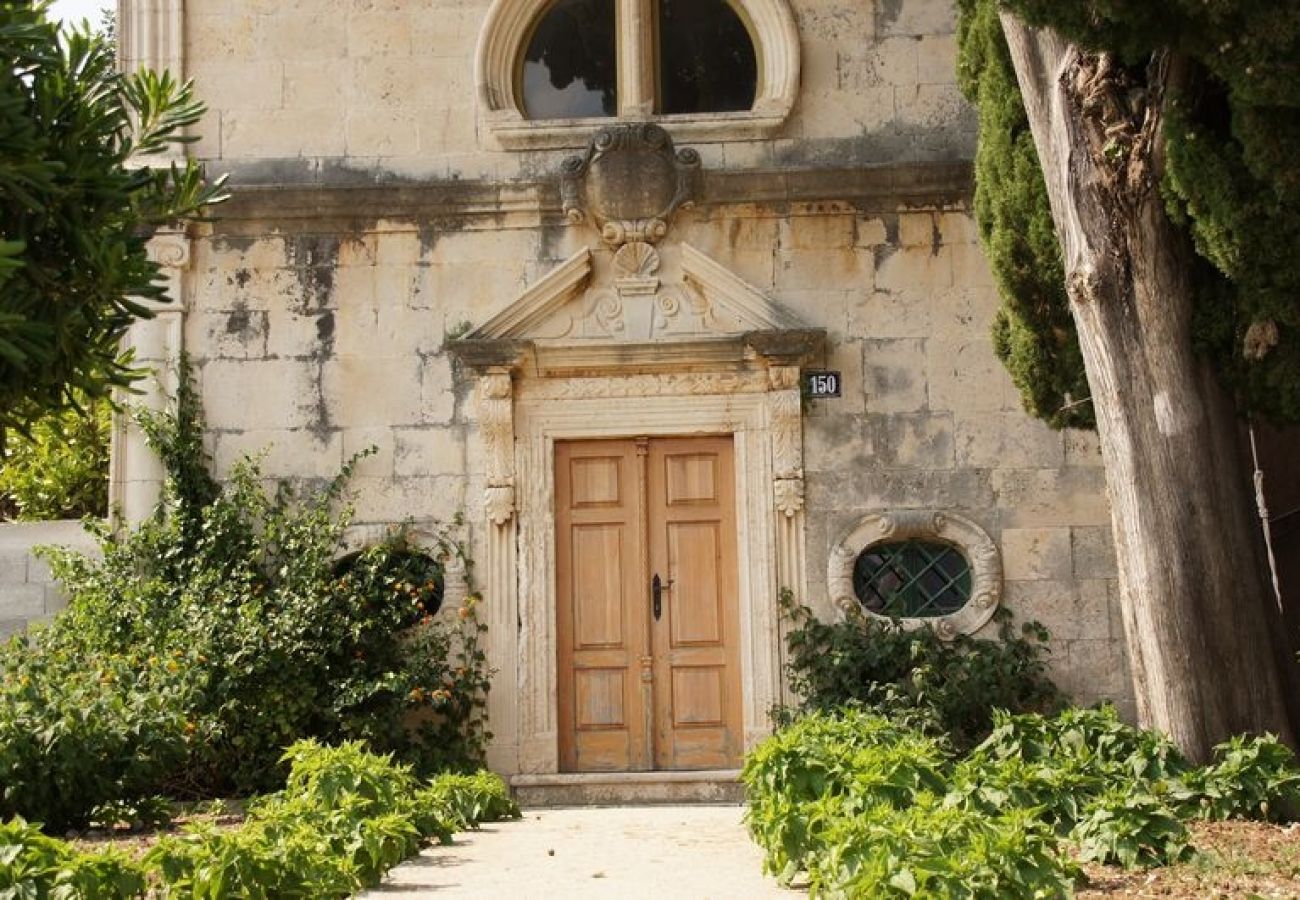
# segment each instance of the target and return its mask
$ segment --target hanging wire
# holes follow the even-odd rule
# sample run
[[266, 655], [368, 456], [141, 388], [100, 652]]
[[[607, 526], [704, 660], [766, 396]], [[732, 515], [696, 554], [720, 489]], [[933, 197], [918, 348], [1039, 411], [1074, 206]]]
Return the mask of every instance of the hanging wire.
[[1248, 424], [1254, 472], [1253, 477], [1257, 507], [1263, 533], [1275, 599], [1280, 613], [1284, 611], [1278, 569], [1273, 547], [1270, 518], [1267, 507], [1264, 486], [1264, 473], [1260, 465], [1254, 422], [1249, 419]]

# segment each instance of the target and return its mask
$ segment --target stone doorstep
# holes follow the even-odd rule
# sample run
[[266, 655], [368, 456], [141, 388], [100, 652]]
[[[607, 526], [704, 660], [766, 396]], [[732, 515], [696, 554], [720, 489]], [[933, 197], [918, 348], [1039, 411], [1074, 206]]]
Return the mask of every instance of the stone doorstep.
[[740, 770], [729, 770], [608, 773], [519, 774], [509, 779], [516, 800], [524, 808], [643, 805], [656, 804], [741, 804], [744, 798], [744, 789], [739, 780]]

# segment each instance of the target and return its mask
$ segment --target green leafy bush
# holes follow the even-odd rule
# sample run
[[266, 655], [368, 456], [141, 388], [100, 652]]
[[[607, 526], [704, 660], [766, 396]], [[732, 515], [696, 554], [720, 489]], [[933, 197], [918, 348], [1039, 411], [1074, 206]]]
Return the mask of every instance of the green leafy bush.
[[1131, 784], [1110, 789], [1088, 805], [1087, 811], [1071, 832], [1071, 836], [1078, 846], [1080, 859], [1107, 863], [1116, 863], [1127, 868], [1175, 863], [1191, 856], [1188, 830], [1174, 808], [1165, 800], [1140, 791], [1135, 792]]
[[79, 653], [61, 648], [28, 648], [16, 637], [0, 654], [0, 819], [20, 814], [55, 830], [86, 824], [99, 805], [152, 793], [166, 776], [184, 763], [194, 749], [194, 725], [187, 712], [196, 706], [202, 683], [191, 672], [192, 658], [180, 653], [142, 659], [103, 652]]
[[1045, 652], [1046, 630], [1035, 622], [1024, 625], [1019, 635], [1014, 633], [1008, 612], [999, 611], [999, 640], [979, 640], [963, 635], [945, 642], [930, 628], [909, 630], [894, 622], [863, 617], [830, 623], [822, 622], [784, 591], [781, 603], [793, 626], [787, 637], [791, 686], [803, 700], [803, 711], [836, 709], [847, 704], [860, 704], [930, 732], [946, 735], [959, 750], [980, 742], [992, 729], [992, 710], [1047, 712], [1059, 708], [1065, 699], [1046, 675]]
[[1238, 736], [1215, 748], [1215, 763], [1192, 771], [1183, 776], [1179, 798], [1197, 815], [1212, 819], [1239, 817], [1279, 821], [1292, 819], [1300, 814], [1300, 770], [1294, 752], [1272, 735]]
[[[99, 528], [101, 558], [52, 550], [51, 567], [71, 595], [70, 607], [30, 643], [12, 643], [0, 653], [0, 698], [13, 697], [0, 705], [0, 773], [5, 774], [0, 812], [19, 813], [55, 827], [86, 821], [95, 806], [161, 793], [193, 797], [271, 790], [283, 782], [282, 750], [299, 738], [364, 739], [379, 752], [394, 751], [423, 773], [479, 767], [486, 741], [485, 704], [488, 678], [474, 596], [438, 617], [430, 615], [445, 560], [457, 557], [468, 566], [460, 546], [443, 534], [427, 554], [417, 553], [400, 531], [339, 567], [337, 559], [350, 514], [344, 497], [352, 463], [324, 489], [303, 492], [283, 483], [268, 493], [256, 460], [239, 463], [222, 486], [206, 472], [197, 399], [184, 378], [175, 416], [150, 416], [144, 423], [168, 470], [167, 501], [154, 517], [122, 535]], [[92, 672], [109, 669], [112, 677], [92, 677]]]
[[931, 897], [942, 898], [1054, 898], [1070, 895], [1078, 868], [1059, 851], [1051, 829], [1036, 819], [1031, 811], [1014, 809], [1001, 816], [988, 816], [939, 804], [934, 798], [922, 797], [917, 804], [904, 809], [882, 808], [867, 815], [837, 820], [827, 832], [825, 853], [814, 858], [809, 868], [810, 893], [814, 897], [847, 898]]
[[0, 897], [42, 900], [114, 900], [145, 895], [145, 869], [120, 851], [112, 849], [91, 853], [80, 853], [66, 842], [45, 836], [37, 826], [16, 819], [6, 823], [0, 821]]
[[937, 741], [861, 710], [849, 709], [837, 714], [814, 713], [781, 730], [747, 756], [742, 775], [749, 806], [746, 819], [751, 834], [765, 851], [764, 870], [787, 882], [808, 865], [808, 858], [823, 847], [827, 831], [836, 821], [882, 807], [907, 808], [921, 792], [944, 793], [948, 755]]
[[70, 409], [46, 416], [32, 425], [28, 434], [11, 433], [4, 442], [0, 466], [0, 519], [51, 520], [106, 516], [109, 473], [109, 449], [112, 415], [111, 405], [105, 397], [91, 402], [80, 396], [84, 409]]

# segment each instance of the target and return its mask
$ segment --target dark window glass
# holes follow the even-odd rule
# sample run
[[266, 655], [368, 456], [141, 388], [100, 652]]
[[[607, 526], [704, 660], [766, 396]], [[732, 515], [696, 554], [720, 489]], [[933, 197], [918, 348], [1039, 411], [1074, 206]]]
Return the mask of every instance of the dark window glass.
[[751, 110], [756, 95], [757, 67], [754, 45], [747, 29], [735, 10], [724, 0], [659, 0], [659, 43], [660, 112], [666, 114]]
[[617, 108], [616, 88], [615, 3], [611, 0], [557, 0], [541, 18], [533, 34], [524, 58], [521, 88], [525, 115], [531, 119], [576, 118], [615, 116]]
[[957, 548], [940, 542], [912, 540], [903, 542], [876, 544], [863, 551], [855, 562], [853, 580], [855, 595], [867, 610], [882, 615], [915, 618], [930, 618], [951, 614], [965, 606], [971, 595], [972, 577], [969, 562]]

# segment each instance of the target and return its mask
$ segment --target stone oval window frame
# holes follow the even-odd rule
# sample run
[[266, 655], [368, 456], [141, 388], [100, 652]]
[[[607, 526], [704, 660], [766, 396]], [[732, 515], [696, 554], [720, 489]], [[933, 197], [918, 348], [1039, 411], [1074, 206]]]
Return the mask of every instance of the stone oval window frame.
[[[411, 551], [422, 553], [443, 562], [442, 590], [439, 609], [432, 617], [436, 620], [453, 617], [468, 597], [470, 587], [467, 560], [454, 544], [449, 547], [446, 539], [433, 530], [417, 526], [404, 526], [405, 536]], [[344, 532], [334, 556], [335, 565], [391, 538], [394, 530], [401, 526], [390, 524], [349, 525]]]
[[[484, 132], [505, 149], [583, 148], [594, 129], [620, 118], [528, 120], [521, 109], [516, 90], [517, 65], [537, 17], [545, 8], [548, 0], [494, 0], [482, 27], [475, 53], [475, 80], [480, 122]], [[751, 32], [758, 61], [758, 82], [753, 109], [737, 112], [636, 116], [637, 121], [653, 121], [670, 127], [675, 139], [700, 142], [753, 139], [768, 136], [781, 126], [793, 108], [800, 81], [801, 49], [794, 15], [788, 0], [730, 0]], [[637, 37], [618, 34], [620, 44]]]
[[971, 597], [964, 607], [948, 615], [924, 618], [904, 618], [900, 620], [905, 628], [932, 627], [941, 638], [950, 640], [960, 634], [974, 634], [990, 620], [1001, 602], [1003, 583], [1002, 563], [997, 545], [979, 525], [964, 516], [944, 510], [925, 509], [882, 512], [866, 515], [845, 532], [833, 546], [828, 558], [827, 583], [831, 599], [847, 616], [887, 618], [864, 608], [857, 598], [853, 583], [854, 566], [861, 553], [874, 545], [914, 540], [939, 542], [955, 547], [966, 557], [971, 569]]

